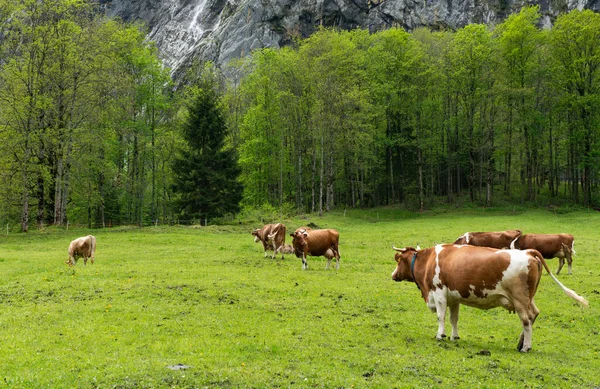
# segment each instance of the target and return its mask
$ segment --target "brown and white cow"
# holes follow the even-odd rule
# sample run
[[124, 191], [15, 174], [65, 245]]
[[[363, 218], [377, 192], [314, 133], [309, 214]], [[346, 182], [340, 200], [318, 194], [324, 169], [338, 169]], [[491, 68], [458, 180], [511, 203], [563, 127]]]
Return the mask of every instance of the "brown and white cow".
[[458, 238], [454, 243], [462, 245], [466, 244], [475, 246], [496, 248], [499, 249], [509, 248], [511, 243], [522, 234], [520, 230], [506, 230], [508, 231], [488, 232], [467, 232]]
[[556, 274], [558, 275], [564, 265], [566, 257], [568, 265], [568, 274], [572, 274], [572, 255], [575, 254], [574, 247], [574, 238], [571, 234], [525, 234], [514, 240], [511, 245], [511, 249], [534, 249], [540, 252], [544, 258], [549, 259], [557, 257], [559, 258], [559, 266]]
[[325, 256], [327, 259], [326, 270], [328, 269], [332, 258], [336, 258], [336, 270], [339, 270], [340, 256], [338, 245], [339, 245], [339, 235], [338, 231], [331, 229], [314, 230], [307, 227], [299, 227], [295, 232], [289, 235], [293, 238], [292, 243], [295, 253], [298, 258], [302, 258], [302, 269], [304, 270], [308, 268], [306, 256]]
[[438, 329], [436, 338], [440, 340], [445, 337], [445, 320], [446, 308], [449, 308], [452, 328], [451, 340], [459, 339], [457, 327], [460, 303], [466, 305], [482, 309], [501, 307], [518, 314], [523, 326], [517, 349], [522, 352], [531, 350], [532, 327], [539, 312], [533, 300], [541, 278], [543, 267], [568, 296], [587, 306], [588, 302], [583, 298], [564, 286], [550, 271], [542, 255], [537, 250], [502, 250], [490, 248], [464, 245], [438, 245], [434, 247], [421, 250], [411, 248], [396, 248], [395, 258], [397, 265], [392, 275], [394, 281], [410, 281], [416, 283], [427, 305], [438, 317]]
[[95, 257], [96, 242], [96, 238], [91, 235], [87, 236], [78, 238], [72, 241], [71, 242], [68, 248], [68, 252], [69, 258], [66, 262], [69, 266], [74, 266], [76, 263], [79, 257], [83, 257], [85, 266], [89, 257], [93, 265]]
[[257, 243], [262, 242], [264, 250], [264, 257], [267, 257], [267, 250], [273, 250], [272, 260], [276, 257], [277, 252], [281, 252], [283, 260], [284, 258], [284, 253], [281, 249], [285, 243], [286, 227], [283, 223], [278, 223], [276, 224], [267, 224], [261, 228], [253, 230], [251, 234], [255, 237], [254, 241]]

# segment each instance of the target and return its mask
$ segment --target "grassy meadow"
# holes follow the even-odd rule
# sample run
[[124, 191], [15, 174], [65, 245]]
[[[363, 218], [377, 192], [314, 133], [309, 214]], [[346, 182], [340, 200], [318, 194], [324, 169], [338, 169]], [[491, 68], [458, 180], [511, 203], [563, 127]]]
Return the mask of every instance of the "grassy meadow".
[[[324, 270], [326, 259], [308, 257], [309, 270], [301, 271], [301, 261], [292, 255], [277, 259], [263, 258], [262, 245], [254, 243], [249, 231], [262, 225], [259, 221], [235, 226], [120, 228], [97, 230], [60, 230], [0, 235], [0, 388], [433, 388], [600, 388], [600, 212], [580, 211], [558, 214], [545, 210], [489, 210], [439, 211], [420, 215], [393, 209], [379, 209], [284, 220], [289, 231], [312, 222], [322, 228], [336, 228], [340, 233], [341, 270]], [[528, 233], [571, 233], [576, 237], [573, 276], [564, 268], [558, 279], [591, 302], [587, 309], [567, 297], [545, 274], [535, 299], [541, 312], [533, 330], [533, 350], [524, 355], [515, 350], [522, 326], [516, 315], [499, 308], [487, 311], [461, 306], [458, 341], [436, 341], [437, 319], [427, 308], [414, 283], [394, 283], [390, 277], [395, 265], [391, 246], [428, 246], [453, 240], [467, 231], [515, 229]], [[90, 233], [97, 237], [96, 263], [68, 268], [66, 251], [70, 240]], [[548, 260], [551, 270], [556, 271], [558, 260]]]

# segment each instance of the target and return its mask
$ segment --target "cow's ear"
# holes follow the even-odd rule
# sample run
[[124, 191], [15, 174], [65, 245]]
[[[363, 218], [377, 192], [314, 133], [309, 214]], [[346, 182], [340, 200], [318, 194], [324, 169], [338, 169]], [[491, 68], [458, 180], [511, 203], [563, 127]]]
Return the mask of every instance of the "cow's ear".
[[395, 261], [399, 264], [401, 261], [402, 254], [403, 253], [399, 252], [395, 254]]

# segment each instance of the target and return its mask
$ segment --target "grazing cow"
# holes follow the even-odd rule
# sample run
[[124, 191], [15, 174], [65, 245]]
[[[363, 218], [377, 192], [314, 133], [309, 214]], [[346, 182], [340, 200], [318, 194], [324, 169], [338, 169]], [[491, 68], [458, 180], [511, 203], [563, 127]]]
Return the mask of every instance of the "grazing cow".
[[467, 232], [456, 240], [454, 244], [478, 246], [483, 247], [488, 247], [500, 249], [509, 248], [511, 243], [522, 234], [520, 230], [506, 230], [508, 231], [490, 232]]
[[568, 274], [572, 274], [572, 255], [575, 254], [574, 247], [574, 238], [571, 234], [526, 234], [519, 237], [511, 243], [511, 249], [534, 249], [540, 252], [546, 260], [557, 257], [559, 258], [559, 266], [556, 274], [558, 275], [564, 265], [566, 257], [568, 265]]
[[338, 245], [339, 243], [339, 233], [335, 230], [331, 229], [313, 230], [307, 227], [300, 227], [293, 233], [289, 235], [293, 238], [292, 243], [295, 253], [298, 258], [302, 258], [302, 269], [304, 270], [308, 268], [306, 256], [325, 256], [327, 259], [326, 271], [328, 269], [332, 258], [336, 258], [336, 270], [339, 270], [340, 256]]
[[94, 263], [96, 244], [96, 238], [91, 235], [87, 236], [78, 238], [72, 241], [69, 246], [68, 251], [69, 259], [65, 262], [70, 266], [74, 266], [76, 263], [79, 257], [83, 257], [85, 266], [89, 257], [92, 264]]
[[257, 243], [262, 242], [264, 250], [264, 257], [267, 257], [267, 250], [273, 250], [272, 260], [274, 259], [278, 251], [282, 253], [282, 259], [284, 259], [284, 253], [281, 248], [285, 244], [286, 228], [283, 223], [278, 223], [276, 224], [267, 224], [260, 229], [253, 230], [251, 234], [255, 237], [254, 241]]
[[537, 250], [503, 250], [465, 245], [438, 245], [434, 247], [421, 250], [411, 248], [396, 248], [395, 258], [397, 265], [391, 277], [395, 281], [411, 281], [416, 283], [427, 305], [438, 317], [438, 329], [436, 337], [439, 341], [445, 337], [445, 322], [446, 308], [449, 307], [452, 329], [451, 340], [459, 339], [457, 327], [460, 303], [466, 305], [482, 309], [488, 309], [501, 306], [512, 312], [517, 312], [523, 327], [517, 349], [522, 352], [531, 350], [532, 326], [539, 312], [533, 300], [544, 268], [568, 296], [587, 306], [588, 302], [583, 298], [564, 286], [550, 271], [542, 255]]
[[285, 254], [294, 254], [294, 248], [293, 246], [288, 244], [284, 244], [281, 251]]

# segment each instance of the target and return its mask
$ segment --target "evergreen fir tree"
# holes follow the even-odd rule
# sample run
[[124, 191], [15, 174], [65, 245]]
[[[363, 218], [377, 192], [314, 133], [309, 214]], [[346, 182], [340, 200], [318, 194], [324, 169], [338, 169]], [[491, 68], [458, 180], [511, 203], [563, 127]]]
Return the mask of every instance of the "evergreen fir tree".
[[183, 127], [183, 136], [187, 143], [187, 147], [175, 161], [173, 168], [174, 174], [174, 191], [180, 195], [178, 203], [182, 218], [204, 220], [239, 212], [240, 208], [239, 204], [242, 198], [242, 186], [238, 179], [240, 172], [233, 150], [224, 149], [224, 141], [226, 134], [225, 122], [218, 102], [219, 98], [213, 87], [210, 83], [203, 83], [202, 87], [198, 90], [188, 107], [188, 117]]

